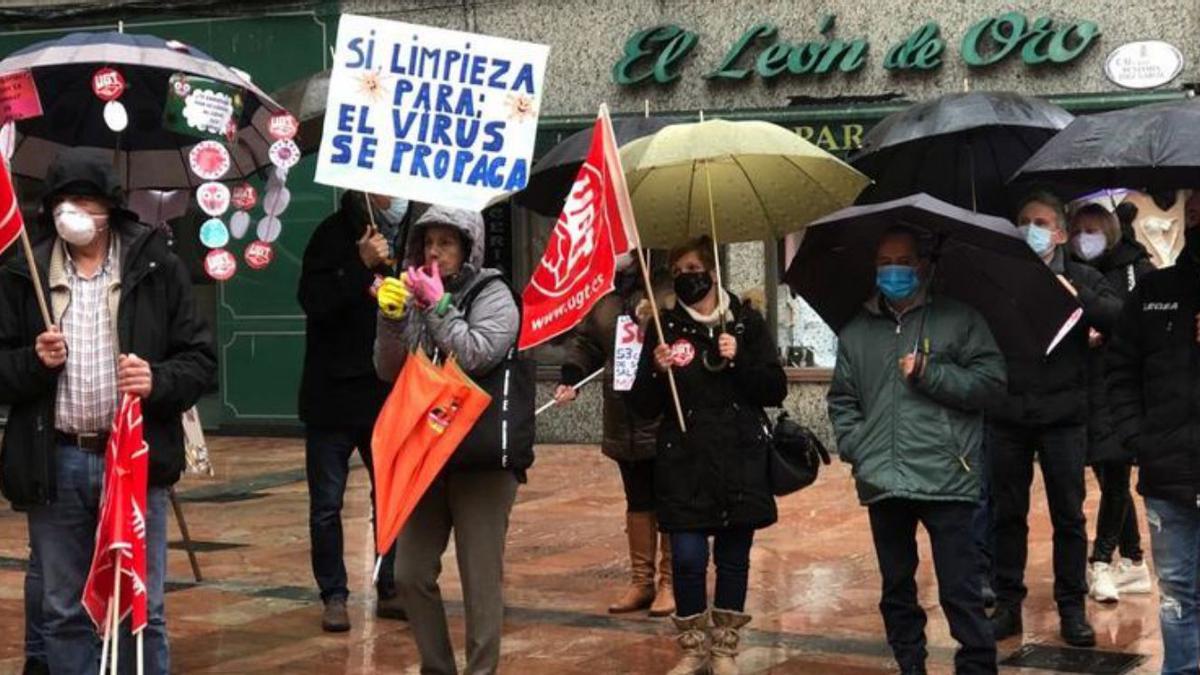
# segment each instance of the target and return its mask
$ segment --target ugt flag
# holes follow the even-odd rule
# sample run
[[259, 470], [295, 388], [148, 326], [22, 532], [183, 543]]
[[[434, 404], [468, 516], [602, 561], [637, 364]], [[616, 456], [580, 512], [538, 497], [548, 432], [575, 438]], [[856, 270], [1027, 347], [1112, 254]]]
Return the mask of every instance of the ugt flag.
[[148, 478], [148, 447], [144, 440], [140, 397], [126, 394], [115, 417], [106, 453], [106, 463], [100, 515], [97, 528], [94, 555], [84, 590], [82, 604], [97, 628], [103, 632], [115, 588], [113, 583], [119, 567], [121, 582], [117, 615], [121, 620], [132, 613], [131, 632], [136, 633], [144, 628], [147, 622], [147, 591], [146, 518]]
[[20, 237], [24, 225], [17, 198], [8, 169], [3, 160], [0, 158], [0, 255]]
[[550, 235], [545, 252], [523, 293], [523, 322], [518, 345], [520, 350], [528, 349], [564, 333], [577, 325], [600, 298], [614, 289], [616, 258], [631, 249], [627, 228], [633, 227], [632, 211], [607, 110], [602, 108], [595, 124], [589, 154], [580, 169], [561, 213]]

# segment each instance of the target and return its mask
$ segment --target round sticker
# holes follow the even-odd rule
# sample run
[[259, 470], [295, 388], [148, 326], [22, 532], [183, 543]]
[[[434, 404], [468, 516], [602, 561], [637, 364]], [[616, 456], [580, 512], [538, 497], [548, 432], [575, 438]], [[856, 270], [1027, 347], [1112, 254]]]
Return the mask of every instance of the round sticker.
[[267, 243], [271, 243], [277, 240], [281, 233], [282, 225], [278, 218], [271, 216], [267, 216], [259, 221], [256, 228], [256, 234], [258, 239]]
[[695, 347], [688, 341], [682, 338], [675, 341], [671, 346], [671, 350], [673, 362], [676, 367], [685, 367], [691, 363], [695, 356]]
[[108, 66], [99, 69], [92, 75], [92, 88], [95, 95], [102, 100], [108, 102], [119, 98], [125, 90], [126, 82], [120, 71]]
[[218, 218], [211, 218], [202, 224], [199, 232], [201, 244], [210, 249], [217, 249], [222, 248], [228, 244], [230, 239], [229, 232], [224, 223]]
[[263, 199], [263, 209], [265, 214], [269, 216], [277, 216], [284, 212], [290, 204], [291, 195], [288, 189], [284, 187], [270, 189], [265, 195]]
[[244, 253], [244, 258], [248, 266], [256, 270], [260, 270], [266, 267], [272, 262], [274, 255], [272, 244], [261, 241], [255, 241], [247, 246]]
[[232, 214], [230, 218], [229, 227], [230, 232], [233, 238], [240, 240], [246, 235], [251, 221], [250, 214], [242, 209]]
[[293, 139], [299, 131], [299, 123], [296, 117], [285, 111], [272, 115], [270, 119], [268, 128], [270, 136], [276, 141], [289, 140]]
[[258, 194], [256, 189], [253, 185], [244, 182], [234, 186], [232, 190], [231, 203], [233, 207], [239, 210], [246, 211], [253, 209], [258, 203]]
[[219, 216], [227, 212], [231, 199], [231, 193], [228, 187], [224, 184], [216, 182], [203, 183], [196, 191], [197, 200], [202, 210], [210, 216]]
[[106, 124], [110, 130], [118, 133], [126, 129], [129, 121], [127, 111], [125, 107], [120, 101], [113, 100], [106, 103], [103, 109], [103, 116]]
[[203, 179], [209, 181], [218, 180], [227, 173], [231, 165], [231, 160], [229, 152], [223, 144], [209, 140], [197, 144], [189, 151], [189, 159], [190, 167], [194, 174]]
[[226, 249], [216, 249], [209, 252], [205, 258], [205, 271], [212, 278], [219, 281], [224, 281], [232, 278], [237, 269], [237, 261], [235, 256]]
[[0, 155], [5, 161], [10, 160], [15, 149], [15, 125], [11, 120], [0, 127]]
[[299, 148], [293, 140], [279, 140], [272, 144], [269, 149], [269, 156], [271, 161], [275, 166], [286, 169], [289, 169], [299, 162], [301, 157], [301, 153]]

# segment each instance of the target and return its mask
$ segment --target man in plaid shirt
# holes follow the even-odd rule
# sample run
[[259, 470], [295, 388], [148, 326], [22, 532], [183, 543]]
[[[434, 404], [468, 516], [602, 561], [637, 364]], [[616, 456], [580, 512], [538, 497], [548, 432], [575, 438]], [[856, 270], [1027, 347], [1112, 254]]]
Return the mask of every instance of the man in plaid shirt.
[[[16, 508], [27, 512], [36, 570], [42, 576], [42, 631], [45, 642], [45, 664], [29, 664], [56, 673], [95, 673], [99, 654], [98, 636], [81, 605], [82, 589], [90, 567], [104, 472], [104, 448], [120, 396], [128, 392], [142, 397], [145, 435], [150, 451], [147, 533], [149, 624], [146, 631], [145, 663], [148, 674], [170, 672], [163, 597], [169, 486], [177, 481], [184, 464], [181, 416], [215, 381], [215, 354], [208, 328], [196, 317], [189, 276], [183, 264], [170, 252], [164, 233], [142, 226], [123, 206], [123, 194], [108, 153], [80, 149], [63, 151], [49, 171], [42, 210], [57, 235], [40, 242], [33, 254], [46, 285], [53, 325], [46, 327], [37, 306], [32, 276], [24, 259], [15, 259], [0, 271], [0, 402], [13, 405], [0, 453], [0, 487]], [[132, 641], [126, 635], [121, 647], [132, 660]]]

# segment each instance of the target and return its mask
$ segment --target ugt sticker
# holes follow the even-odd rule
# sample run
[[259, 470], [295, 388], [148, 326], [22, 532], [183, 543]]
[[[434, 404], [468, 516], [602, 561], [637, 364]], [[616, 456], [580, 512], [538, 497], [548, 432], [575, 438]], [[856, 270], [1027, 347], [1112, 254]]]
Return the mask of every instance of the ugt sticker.
[[299, 128], [299, 123], [296, 117], [287, 112], [282, 112], [272, 115], [269, 121], [268, 130], [271, 137], [276, 141], [293, 139], [297, 135]]
[[269, 243], [261, 241], [255, 241], [248, 245], [245, 250], [244, 255], [245, 260], [248, 266], [255, 270], [260, 270], [266, 267], [272, 262], [274, 255], [273, 246]]
[[233, 277], [237, 269], [237, 260], [235, 256], [227, 250], [222, 248], [210, 251], [205, 258], [204, 264], [206, 273], [212, 278], [219, 281], [225, 281]]
[[682, 368], [687, 366], [694, 360], [695, 354], [695, 348], [690, 342], [685, 339], [680, 338], [671, 345], [671, 353], [674, 366]]
[[126, 82], [122, 74], [117, 70], [111, 67], [104, 67], [96, 70], [92, 77], [92, 90], [99, 99], [106, 102], [113, 101], [122, 95], [126, 87]]

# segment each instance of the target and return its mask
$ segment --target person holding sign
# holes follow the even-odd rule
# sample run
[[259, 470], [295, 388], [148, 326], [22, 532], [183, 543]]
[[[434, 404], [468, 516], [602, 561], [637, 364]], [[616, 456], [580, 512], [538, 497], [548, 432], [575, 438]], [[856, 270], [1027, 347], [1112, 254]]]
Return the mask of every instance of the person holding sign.
[[[654, 480], [655, 449], [659, 420], [655, 418], [645, 419], [635, 415], [627, 404], [625, 395], [633, 381], [623, 374], [628, 370], [635, 374], [644, 335], [642, 326], [649, 318], [640, 270], [635, 258], [631, 267], [617, 275], [615, 292], [603, 297], [566, 341], [566, 357], [561, 369], [561, 382], [555, 390], [555, 399], [560, 405], [574, 401], [577, 395], [575, 385], [597, 369], [604, 368], [602, 452], [618, 464], [626, 499], [626, 527], [632, 576], [630, 584], [608, 609], [609, 613], [625, 613], [648, 609], [651, 616], [664, 617], [675, 612], [669, 537], [659, 534], [655, 515]], [[656, 553], [659, 554], [657, 589], [655, 582]]]
[[[397, 539], [395, 581], [421, 656], [423, 674], [453, 675], [457, 669], [438, 582], [443, 554], [453, 531], [466, 611], [467, 635], [467, 673], [495, 673], [498, 666], [503, 615], [503, 559], [509, 516], [518, 488], [533, 460], [531, 443], [511, 448], [505, 438], [518, 434], [484, 426], [482, 417], [417, 505]], [[460, 367], [492, 396], [491, 407], [532, 408], [532, 393], [515, 390], [514, 396], [529, 394], [528, 400], [511, 400], [504, 390], [487, 388], [488, 375], [505, 366], [515, 348], [521, 316], [514, 294], [497, 269], [483, 269], [484, 223], [478, 212], [433, 205], [414, 221], [408, 239], [407, 271], [401, 279], [387, 278], [379, 290], [380, 313], [375, 344], [375, 364], [380, 379], [394, 382], [411, 350], [421, 349], [435, 357], [455, 357]]]
[[[643, 351], [632, 393], [633, 408], [640, 414], [653, 416], [672, 409], [672, 397], [667, 385], [667, 371], [673, 369], [688, 431], [682, 433], [675, 415], [661, 415], [656, 460], [656, 514], [659, 528], [671, 535], [676, 613], [672, 618], [679, 631], [678, 641], [685, 654], [669, 675], [688, 675], [711, 672], [717, 675], [735, 675], [740, 631], [752, 618], [744, 612], [751, 547], [755, 530], [774, 524], [778, 515], [768, 476], [767, 418], [762, 408], [782, 406], [788, 384], [770, 331], [760, 313], [717, 285], [713, 241], [702, 236], [670, 251], [669, 262], [677, 302], [662, 313], [664, 342], [649, 341]], [[705, 588], [711, 539], [717, 575], [716, 592], [710, 608]]]
[[[370, 475], [372, 465], [371, 436], [374, 421], [390, 390], [375, 374], [372, 359], [376, 328], [376, 302], [370, 292], [377, 274], [390, 274], [400, 231], [408, 210], [408, 200], [353, 191], [344, 192], [340, 209], [319, 224], [305, 250], [297, 298], [306, 315], [306, 351], [299, 395], [299, 415], [306, 428], [306, 471], [309, 495], [311, 563], [323, 603], [322, 628], [333, 633], [349, 630], [347, 574], [343, 560], [342, 504], [349, 473], [349, 460], [356, 447]], [[377, 617], [404, 619], [395, 593], [390, 556], [377, 583]]]

